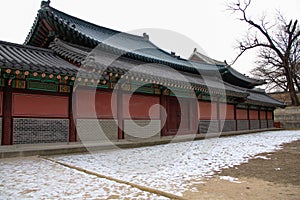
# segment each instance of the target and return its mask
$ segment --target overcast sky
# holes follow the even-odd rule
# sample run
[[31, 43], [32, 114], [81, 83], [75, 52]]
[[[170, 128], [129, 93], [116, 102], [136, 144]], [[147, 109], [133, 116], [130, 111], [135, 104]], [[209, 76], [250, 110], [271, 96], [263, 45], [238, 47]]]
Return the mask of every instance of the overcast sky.
[[[150, 40], [162, 48], [174, 51], [184, 57], [188, 57], [192, 52], [195, 47], [200, 47], [205, 51], [208, 56], [221, 61], [225, 60], [230, 61], [234, 59], [238, 52], [234, 48], [237, 39], [242, 37], [248, 27], [237, 19], [238, 16], [226, 11], [226, 4], [231, 0], [184, 0], [180, 1], [176, 0], [154, 0], [150, 1], [134, 0], [68, 0], [52, 0], [50, 5], [57, 9], [72, 15], [99, 25], [126, 32], [130, 32], [141, 34], [146, 31], [150, 36]], [[18, 43], [23, 43], [31, 27], [40, 7], [40, 0], [13, 0], [15, 1], [1, 0], [0, 25], [0, 40]], [[258, 17], [264, 13], [270, 17], [274, 16], [275, 10], [279, 10], [289, 19], [300, 19], [300, 0], [252, 0], [251, 10], [251, 15]], [[248, 74], [249, 70], [254, 66], [255, 52], [249, 52], [232, 66], [241, 72]], [[173, 35], [173, 37], [167, 37], [168, 34]], [[159, 34], [164, 36], [158, 37]]]

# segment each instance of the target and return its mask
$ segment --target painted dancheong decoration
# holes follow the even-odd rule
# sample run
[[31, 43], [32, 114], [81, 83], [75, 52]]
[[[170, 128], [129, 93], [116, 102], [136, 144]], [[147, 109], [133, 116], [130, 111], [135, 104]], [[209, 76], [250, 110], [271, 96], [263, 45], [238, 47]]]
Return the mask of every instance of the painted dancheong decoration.
[[[184, 59], [162, 50], [151, 42], [148, 35], [139, 36], [126, 33], [99, 26], [77, 18], [51, 7], [48, 1], [42, 1], [41, 7], [30, 31], [23, 45], [0, 41], [0, 60], [1, 74], [0, 85], [1, 145], [62, 142], [73, 142], [81, 140], [93, 140], [93, 136], [98, 134], [94, 124], [100, 125], [107, 139], [112, 140], [117, 140], [148, 137], [158, 137], [182, 134], [208, 134], [212, 132], [221, 132], [273, 128], [273, 112], [276, 107], [285, 107], [282, 103], [271, 98], [264, 91], [253, 88], [264, 83], [260, 80], [253, 79], [241, 74], [232, 68], [225, 62], [219, 62], [201, 54], [195, 50], [189, 60]], [[94, 55], [100, 50], [101, 59]], [[146, 127], [142, 132], [135, 126]], [[89, 59], [98, 61], [91, 64]], [[79, 135], [82, 130], [87, 134]], [[88, 102], [93, 99], [93, 106]], [[220, 74], [219, 78], [214, 75]]]

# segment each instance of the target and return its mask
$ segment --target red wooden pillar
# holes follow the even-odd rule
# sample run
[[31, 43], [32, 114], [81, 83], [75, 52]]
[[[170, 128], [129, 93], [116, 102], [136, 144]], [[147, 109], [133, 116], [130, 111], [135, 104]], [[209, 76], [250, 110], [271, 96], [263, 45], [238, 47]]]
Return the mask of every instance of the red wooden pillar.
[[118, 88], [117, 93], [117, 112], [118, 128], [118, 139], [124, 139], [123, 124], [123, 96], [122, 92], [123, 93], [121, 88]]
[[[161, 127], [161, 136], [163, 136], [167, 134], [166, 124], [167, 122], [167, 115], [166, 110], [167, 112], [166, 105], [166, 98], [164, 94], [163, 96], [163, 92], [161, 89], [160, 101], [160, 105], [161, 105], [160, 109], [160, 113]], [[165, 111], [162, 109], [165, 108]]]
[[200, 125], [201, 117], [200, 119], [201, 115], [201, 111], [199, 103], [200, 105], [201, 101], [197, 100], [197, 101], [197, 112], [198, 110], [197, 119], [197, 131], [200, 135], [201, 133]]
[[221, 129], [220, 114], [220, 97], [217, 97], [216, 108], [217, 106], [216, 110], [217, 108], [217, 113], [218, 127], [219, 132], [223, 131]]
[[250, 120], [250, 107], [248, 104], [247, 108], [247, 112], [248, 126], [249, 131], [251, 129]]
[[259, 107], [258, 111], [258, 115], [259, 125], [259, 129], [261, 129], [261, 118], [260, 114], [261, 110], [261, 107]]
[[68, 115], [69, 119], [69, 142], [73, 142], [77, 141], [76, 131], [75, 120], [73, 114], [74, 113], [73, 110], [73, 101], [76, 101], [76, 99], [73, 100], [72, 95], [73, 97], [73, 86], [70, 86], [70, 90], [69, 99], [68, 98], [69, 102], [68, 101], [69, 105], [69, 109], [68, 107], [69, 111]]
[[234, 104], [234, 113], [235, 127], [235, 131], [239, 130], [238, 129], [237, 120], [237, 106], [238, 105]]
[[198, 132], [197, 124], [198, 122], [197, 123], [198, 117], [198, 113], [197, 104], [196, 104], [194, 99], [190, 98], [189, 101], [189, 111], [190, 121], [189, 128], [191, 129], [189, 129], [192, 133], [193, 134], [197, 134]]
[[12, 93], [11, 80], [6, 80], [6, 83], [3, 92], [3, 118], [2, 137], [2, 145], [12, 145], [13, 141], [12, 132], [12, 125], [13, 127], [12, 118]]
[[269, 128], [269, 124], [268, 115], [268, 111], [267, 108], [265, 112], [266, 114], [266, 118], [265, 116], [267, 124], [267, 128]]

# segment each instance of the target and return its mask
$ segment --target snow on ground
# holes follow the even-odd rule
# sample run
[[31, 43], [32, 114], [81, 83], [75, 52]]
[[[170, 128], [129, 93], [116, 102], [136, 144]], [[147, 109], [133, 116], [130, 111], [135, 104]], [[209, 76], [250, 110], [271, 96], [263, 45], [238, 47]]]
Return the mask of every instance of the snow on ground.
[[201, 181], [201, 178], [208, 177], [223, 169], [246, 162], [257, 154], [265, 152], [270, 152], [279, 149], [280, 144], [300, 139], [300, 131], [275, 131], [230, 137], [216, 138], [194, 141], [139, 148], [131, 149], [122, 149], [85, 155], [76, 155], [55, 157], [56, 160], [93, 171], [102, 174], [123, 180], [158, 189], [180, 195], [196, 182], [192, 181]]
[[237, 180], [239, 179], [229, 176], [220, 176], [219, 178], [222, 180], [224, 180], [235, 183], [241, 183], [241, 182]]
[[164, 198], [129, 186], [93, 176], [71, 169], [37, 157], [28, 157], [30, 158], [4, 159], [0, 160], [0, 200], [9, 199], [86, 199], [164, 199]]
[[[154, 188], [175, 194], [180, 195], [186, 190], [190, 190], [192, 185], [199, 183], [204, 179], [223, 169], [246, 162], [251, 158], [260, 153], [273, 151], [280, 148], [281, 144], [300, 139], [300, 131], [277, 131], [273, 132], [268, 132], [220, 138], [216, 138], [194, 141], [131, 149], [121, 149], [89, 154], [81, 154], [53, 157], [55, 160], [96, 172], [104, 175]], [[163, 199], [163, 197], [152, 194], [130, 187], [130, 186], [95, 177], [39, 158], [24, 158], [20, 159], [4, 159], [0, 160], [0, 195], [1, 199], [47, 199], [51, 198], [60, 199], [133, 199], [134, 197], [138, 199]]]
[[255, 158], [258, 159], [256, 158], [267, 160], [268, 160], [272, 159], [265, 156], [261, 156], [260, 155], [253, 157]]

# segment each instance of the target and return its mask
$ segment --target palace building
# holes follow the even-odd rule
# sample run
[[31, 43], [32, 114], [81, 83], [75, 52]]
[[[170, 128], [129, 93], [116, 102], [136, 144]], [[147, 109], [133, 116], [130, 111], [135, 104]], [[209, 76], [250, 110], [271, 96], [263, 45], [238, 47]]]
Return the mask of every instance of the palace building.
[[[172, 53], [166, 52], [152, 43], [147, 34], [140, 36], [129, 34], [96, 25], [62, 12], [50, 6], [48, 1], [42, 1], [40, 9], [29, 33], [23, 45], [0, 41], [0, 113], [1, 145], [66, 142], [74, 142], [82, 140], [106, 139], [113, 140], [170, 136], [180, 134], [209, 134], [215, 132], [222, 132], [274, 128], [274, 117], [273, 112], [276, 107], [285, 107], [282, 103], [270, 97], [262, 90], [254, 88], [265, 83], [264, 81], [253, 79], [241, 74], [232, 68], [225, 62], [219, 62], [201, 54], [195, 50], [188, 61]], [[101, 127], [102, 133], [99, 137], [99, 127]]]

